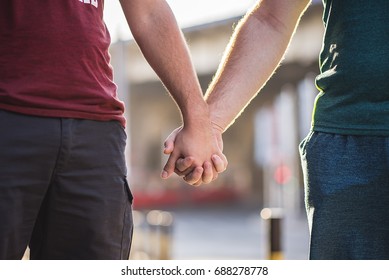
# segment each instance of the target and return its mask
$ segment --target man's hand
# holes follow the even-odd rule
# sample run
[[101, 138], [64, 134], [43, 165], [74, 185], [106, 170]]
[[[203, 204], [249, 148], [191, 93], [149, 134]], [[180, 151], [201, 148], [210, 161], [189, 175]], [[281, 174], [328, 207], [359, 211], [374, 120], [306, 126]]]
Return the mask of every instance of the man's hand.
[[[222, 132], [217, 126], [213, 125], [211, 132], [207, 132], [205, 127], [200, 127], [200, 133], [196, 133], [196, 131], [192, 129], [185, 130], [184, 126], [176, 129], [169, 135], [164, 144], [165, 146], [164, 153], [170, 156], [166, 164], [162, 173], [162, 178], [169, 178], [173, 172], [180, 176], [184, 176], [184, 180], [191, 185], [198, 186], [204, 183], [209, 183], [217, 178], [218, 174], [224, 171], [228, 164], [226, 157], [222, 152], [223, 149]], [[205, 139], [211, 136], [210, 140]]]

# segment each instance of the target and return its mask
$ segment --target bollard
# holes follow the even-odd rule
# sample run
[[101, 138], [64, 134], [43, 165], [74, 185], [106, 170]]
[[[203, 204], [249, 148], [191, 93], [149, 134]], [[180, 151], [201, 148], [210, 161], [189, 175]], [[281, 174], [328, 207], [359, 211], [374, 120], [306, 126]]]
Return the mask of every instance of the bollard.
[[268, 234], [269, 248], [268, 259], [273, 260], [283, 260], [282, 243], [282, 225], [281, 225], [283, 217], [283, 212], [281, 208], [264, 208], [261, 212], [262, 219], [268, 222], [267, 227], [268, 225]]
[[156, 253], [156, 259], [163, 260], [167, 260], [171, 259], [172, 228], [173, 220], [173, 216], [168, 212], [156, 210], [151, 210], [147, 215], [147, 221], [152, 231], [155, 242], [154, 243], [157, 248], [158, 253]]

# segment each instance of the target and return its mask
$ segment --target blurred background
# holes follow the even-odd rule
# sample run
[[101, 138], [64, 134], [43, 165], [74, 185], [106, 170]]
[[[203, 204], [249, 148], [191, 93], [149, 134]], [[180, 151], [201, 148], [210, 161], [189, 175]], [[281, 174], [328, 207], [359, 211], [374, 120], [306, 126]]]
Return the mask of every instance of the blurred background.
[[[298, 145], [309, 131], [313, 105], [317, 92], [313, 81], [318, 72], [318, 57], [321, 46], [323, 31], [321, 2], [314, 1], [304, 16], [281, 67], [235, 123], [224, 135], [224, 151], [229, 161], [229, 167], [215, 182], [195, 189], [176, 176], [168, 180], [160, 180], [160, 173], [167, 158], [162, 152], [163, 142], [173, 129], [180, 125], [180, 115], [176, 106], [139, 51], [127, 26], [118, 1], [108, 1], [105, 8], [105, 19], [112, 36], [113, 43], [110, 51], [120, 98], [126, 103], [128, 145], [126, 154], [128, 164], [130, 184], [134, 197], [134, 217], [136, 225], [131, 259], [307, 259], [309, 239], [303, 200], [303, 186], [298, 149]], [[169, 4], [174, 12], [187, 40], [201, 85], [205, 91], [215, 72], [235, 25], [255, 1], [251, 0], [169, 0]], [[272, 216], [269, 211], [261, 211], [265, 208], [273, 209]]]

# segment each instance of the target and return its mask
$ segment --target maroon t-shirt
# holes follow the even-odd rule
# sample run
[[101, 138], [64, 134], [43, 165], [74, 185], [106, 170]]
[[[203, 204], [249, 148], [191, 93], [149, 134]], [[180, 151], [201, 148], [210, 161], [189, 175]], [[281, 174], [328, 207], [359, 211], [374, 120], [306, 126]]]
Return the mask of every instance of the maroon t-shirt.
[[113, 82], [113, 73], [108, 52], [110, 37], [107, 29], [103, 21], [103, 12], [104, 0], [41, 0], [37, 1], [15, 0], [0, 0], [0, 108], [20, 113], [40, 116], [78, 118], [102, 121], [117, 120], [124, 126], [125, 120], [123, 115], [124, 104], [117, 99], [116, 86]]

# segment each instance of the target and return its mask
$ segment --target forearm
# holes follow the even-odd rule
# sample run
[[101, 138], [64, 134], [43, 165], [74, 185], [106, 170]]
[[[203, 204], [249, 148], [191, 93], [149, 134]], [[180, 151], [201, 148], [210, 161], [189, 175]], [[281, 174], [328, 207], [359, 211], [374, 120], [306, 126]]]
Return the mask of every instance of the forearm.
[[280, 63], [286, 51], [299, 19], [309, 2], [306, 0], [263, 0], [260, 4], [254, 7], [242, 20], [238, 25], [234, 33], [226, 50], [217, 72], [206, 93], [206, 100], [210, 107], [212, 121], [214, 122], [224, 131], [229, 127], [265, 84], [272, 75]]
[[183, 118], [185, 124], [191, 123], [200, 117], [208, 116], [208, 107], [203, 98], [201, 89], [185, 40], [172, 12], [166, 1], [138, 0], [140, 1], [121, 0], [122, 6], [131, 30], [136, 41], [145, 58], [156, 73], [181, 110]]

